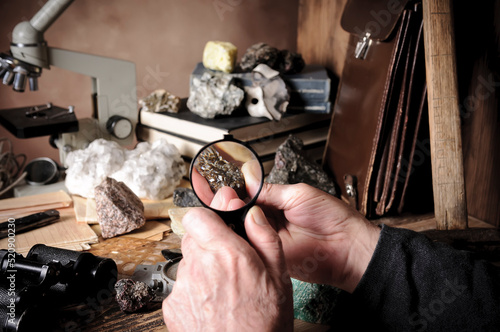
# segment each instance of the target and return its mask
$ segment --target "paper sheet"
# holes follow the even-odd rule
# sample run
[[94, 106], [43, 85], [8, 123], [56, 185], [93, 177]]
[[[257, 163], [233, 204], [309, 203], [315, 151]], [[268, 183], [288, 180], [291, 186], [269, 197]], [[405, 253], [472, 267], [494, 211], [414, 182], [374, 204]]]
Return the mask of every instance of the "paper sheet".
[[12, 236], [11, 239], [7, 238], [0, 240], [0, 248], [8, 248], [9, 241], [15, 244], [15, 249], [17, 253], [25, 255], [33, 245], [40, 243], [50, 246], [75, 250], [81, 250], [88, 249], [90, 244], [98, 242], [98, 237], [88, 224], [77, 224], [73, 208], [67, 208], [57, 209], [60, 213], [60, 220], [52, 224], [30, 231]]
[[22, 197], [10, 198], [0, 200], [0, 219], [4, 219], [1, 221], [5, 221], [9, 218], [16, 218], [51, 209], [56, 209], [70, 207], [73, 202], [71, 197], [64, 191], [59, 191], [57, 192], [47, 193]]

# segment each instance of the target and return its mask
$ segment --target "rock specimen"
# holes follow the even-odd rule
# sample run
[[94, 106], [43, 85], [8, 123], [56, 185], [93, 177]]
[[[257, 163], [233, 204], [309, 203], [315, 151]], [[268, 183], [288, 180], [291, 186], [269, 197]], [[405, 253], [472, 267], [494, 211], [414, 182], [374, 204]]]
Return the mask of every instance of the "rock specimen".
[[247, 72], [251, 72], [258, 64], [265, 64], [283, 74], [290, 74], [299, 73], [305, 67], [305, 63], [301, 55], [287, 50], [280, 50], [265, 43], [257, 43], [248, 48], [242, 58], [239, 65], [242, 71]]
[[244, 97], [244, 91], [233, 82], [233, 77], [229, 74], [219, 72], [207, 71], [199, 78], [194, 77], [191, 82], [190, 91], [187, 103], [189, 110], [198, 115], [204, 118], [214, 118], [219, 115], [230, 115], [241, 103]]
[[139, 143], [134, 150], [127, 151], [125, 160], [121, 168], [111, 175], [114, 179], [124, 182], [138, 197], [154, 200], [161, 200], [171, 196], [186, 172], [186, 168], [185, 163], [175, 145], [168, 143], [166, 140], [162, 139], [152, 143], [144, 142]]
[[143, 111], [156, 112], [162, 112], [177, 113], [179, 109], [180, 98], [170, 93], [163, 89], [158, 89], [146, 97], [138, 101], [141, 106]]
[[245, 86], [245, 91], [247, 95], [246, 102], [246, 107], [249, 114], [254, 117], [266, 117], [272, 120], [279, 121], [284, 113], [285, 113], [290, 99], [289, 93], [285, 83], [280, 76], [278, 71], [271, 69], [267, 64], [260, 64], [252, 70], [252, 86], [249, 87]]
[[207, 181], [213, 193], [216, 193], [221, 187], [228, 186], [234, 189], [238, 195], [242, 200], [247, 196], [245, 182], [243, 174], [238, 166], [231, 162], [224, 159], [214, 147], [207, 147], [197, 158], [197, 162], [195, 166], [198, 171]]
[[301, 54], [289, 51], [290, 50], [280, 50], [277, 63], [274, 68], [283, 74], [294, 74], [299, 73], [303, 70], [305, 66], [305, 62], [301, 55]]
[[163, 139], [153, 143], [141, 142], [132, 150], [125, 149], [115, 142], [102, 139], [97, 139], [90, 143], [86, 149], [76, 150], [69, 153], [66, 159], [67, 166], [65, 184], [70, 193], [89, 198], [94, 198], [94, 188], [108, 177], [124, 182], [135, 194], [141, 198], [156, 200], [162, 200], [172, 195], [174, 190], [179, 184], [185, 172], [185, 164], [177, 148]]
[[154, 296], [154, 292], [148, 285], [143, 282], [139, 281], [135, 281], [131, 279], [121, 279], [116, 282], [115, 286], [116, 294], [115, 298], [120, 308], [123, 312], [130, 313], [135, 312], [145, 307], [152, 300]]
[[144, 210], [144, 206], [142, 202], [123, 182], [119, 182], [111, 178], [106, 178], [100, 185], [95, 188], [95, 196], [97, 217], [103, 238], [110, 238], [122, 234], [127, 233], [135, 229], [142, 227], [145, 223]]
[[306, 183], [322, 190], [332, 195], [336, 195], [335, 184], [322, 169], [318, 163], [307, 159], [303, 150], [303, 141], [291, 134], [286, 141], [279, 147], [276, 153], [274, 166], [266, 179], [267, 183], [284, 184]]
[[204, 67], [213, 70], [224, 71], [222, 72], [230, 73], [234, 70], [237, 54], [237, 47], [230, 42], [216, 41], [210, 41], [206, 43], [203, 54], [203, 63]]
[[197, 206], [198, 207], [202, 206], [201, 202], [198, 199], [194, 193], [193, 189], [180, 187], [175, 189], [173, 195], [173, 202], [175, 206], [182, 207], [193, 207]]

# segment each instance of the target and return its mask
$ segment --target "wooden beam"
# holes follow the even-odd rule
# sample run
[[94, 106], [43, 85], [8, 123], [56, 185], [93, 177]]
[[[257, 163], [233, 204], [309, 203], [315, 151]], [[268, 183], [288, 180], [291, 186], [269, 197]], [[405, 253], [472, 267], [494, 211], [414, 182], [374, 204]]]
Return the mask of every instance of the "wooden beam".
[[457, 80], [454, 35], [451, 5], [450, 0], [423, 0], [424, 34], [424, 39], [428, 96], [433, 189], [436, 223], [436, 229], [467, 229], [467, 219], [466, 196], [464, 181], [463, 158], [459, 110], [458, 85]]

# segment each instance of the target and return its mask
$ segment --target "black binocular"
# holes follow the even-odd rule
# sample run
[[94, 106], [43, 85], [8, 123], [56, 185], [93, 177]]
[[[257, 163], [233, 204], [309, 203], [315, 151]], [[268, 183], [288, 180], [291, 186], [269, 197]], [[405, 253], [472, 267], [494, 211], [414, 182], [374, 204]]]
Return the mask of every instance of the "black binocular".
[[[26, 258], [12, 250], [0, 249], [0, 328], [4, 331], [30, 331], [39, 330], [40, 324], [40, 314], [67, 305], [79, 303], [90, 296], [94, 296], [101, 291], [112, 291], [117, 280], [117, 265], [112, 259], [99, 257], [87, 252], [81, 252], [51, 247], [41, 244], [37, 244], [31, 248]], [[52, 317], [45, 317], [46, 320]]]

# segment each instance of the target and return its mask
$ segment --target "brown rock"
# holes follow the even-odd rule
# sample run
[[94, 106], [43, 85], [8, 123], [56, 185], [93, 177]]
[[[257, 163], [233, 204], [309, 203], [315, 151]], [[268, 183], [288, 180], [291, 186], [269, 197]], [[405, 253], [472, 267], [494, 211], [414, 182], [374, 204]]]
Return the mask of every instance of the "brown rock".
[[145, 223], [144, 210], [144, 206], [142, 202], [123, 182], [119, 182], [111, 178], [106, 178], [100, 185], [95, 188], [95, 198], [98, 221], [100, 225], [103, 238], [110, 238], [122, 234], [127, 233], [135, 229], [142, 227]]

